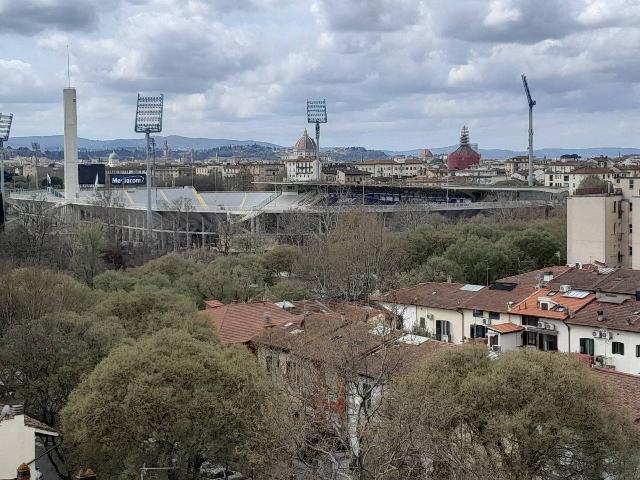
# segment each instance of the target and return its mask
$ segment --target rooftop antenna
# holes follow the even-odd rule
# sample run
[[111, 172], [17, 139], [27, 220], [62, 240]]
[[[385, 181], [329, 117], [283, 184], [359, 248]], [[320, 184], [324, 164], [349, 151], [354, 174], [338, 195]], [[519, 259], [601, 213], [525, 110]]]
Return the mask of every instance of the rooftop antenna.
[[152, 158], [151, 151], [151, 133], [158, 133], [162, 131], [163, 101], [163, 94], [152, 96], [144, 96], [138, 93], [135, 123], [135, 132], [145, 134], [146, 144], [146, 165], [147, 187], [147, 233], [148, 241], [152, 242], [153, 222], [151, 202], [151, 185], [152, 181], [151, 172], [151, 162]]
[[524, 88], [527, 98], [529, 110], [529, 118], [528, 159], [529, 160], [528, 183], [529, 186], [533, 186], [534, 179], [533, 176], [533, 133], [532, 116], [533, 108], [536, 104], [536, 101], [532, 99], [527, 80], [526, 76], [524, 73], [521, 75]]
[[[319, 166], [320, 161], [320, 147], [319, 143], [320, 133], [320, 123], [327, 123], [326, 100], [307, 100], [307, 111], [308, 123], [315, 123], [316, 139], [316, 162]], [[318, 168], [319, 172], [316, 172], [317, 180], [319, 181], [321, 177], [320, 166]]]

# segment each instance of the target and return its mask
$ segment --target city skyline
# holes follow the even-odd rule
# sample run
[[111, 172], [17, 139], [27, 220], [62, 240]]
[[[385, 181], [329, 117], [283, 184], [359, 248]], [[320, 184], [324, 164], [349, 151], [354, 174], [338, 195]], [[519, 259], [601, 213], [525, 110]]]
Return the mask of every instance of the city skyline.
[[336, 1], [245, 0], [241, 1], [115, 0], [95, 5], [91, 2], [58, 0], [13, 2], [0, 0], [0, 36], [7, 47], [0, 57], [0, 72], [5, 80], [0, 86], [0, 111], [15, 113], [12, 136], [45, 135], [62, 133], [62, 88], [66, 85], [67, 48], [69, 44], [72, 84], [78, 88], [79, 136], [98, 139], [132, 138], [136, 92], [163, 92], [166, 97], [164, 133], [194, 137], [250, 139], [291, 146], [306, 125], [305, 99], [326, 98], [330, 123], [323, 130], [323, 146], [358, 145], [373, 149], [399, 150], [456, 145], [462, 124], [470, 126], [471, 141], [485, 148], [526, 149], [527, 137], [527, 106], [519, 75], [527, 73], [537, 105], [534, 115], [535, 148], [634, 147], [639, 73], [635, 52], [640, 44], [640, 7], [632, 1], [554, 0], [539, 8], [529, 2], [512, 0], [428, 2], [398, 0]]

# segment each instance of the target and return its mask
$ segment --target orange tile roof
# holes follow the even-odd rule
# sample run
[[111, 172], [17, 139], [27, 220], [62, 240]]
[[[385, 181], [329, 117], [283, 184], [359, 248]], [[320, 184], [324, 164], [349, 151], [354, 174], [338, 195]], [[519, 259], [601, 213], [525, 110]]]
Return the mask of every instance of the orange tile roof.
[[225, 305], [224, 303], [218, 300], [206, 300], [202, 303], [204, 303], [206, 309], [210, 309], [219, 307]]
[[[585, 307], [595, 299], [595, 294], [590, 293], [583, 298], [576, 298], [566, 297], [559, 291], [554, 295], [550, 297], [547, 295], [554, 289], [548, 288], [538, 290], [518, 304], [514, 306], [511, 312], [515, 314], [562, 320], [568, 318], [570, 311], [575, 313]], [[548, 298], [552, 302], [564, 308], [556, 310], [543, 310], [539, 308], [538, 299], [542, 297]]]
[[519, 332], [524, 330], [523, 326], [508, 322], [504, 323], [487, 326], [488, 329], [502, 334], [513, 333]]
[[[244, 343], [248, 342], [264, 330], [270, 327], [285, 324], [289, 322], [300, 322], [302, 317], [294, 315], [280, 308], [273, 303], [260, 301], [256, 302], [224, 305], [211, 309], [207, 309], [203, 313], [211, 318], [222, 344]], [[265, 321], [265, 314], [269, 314], [269, 321]]]

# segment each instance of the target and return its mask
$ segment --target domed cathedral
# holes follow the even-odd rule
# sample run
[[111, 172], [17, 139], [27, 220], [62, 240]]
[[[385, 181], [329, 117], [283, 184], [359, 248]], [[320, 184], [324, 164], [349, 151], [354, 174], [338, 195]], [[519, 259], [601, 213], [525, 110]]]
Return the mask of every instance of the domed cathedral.
[[108, 158], [107, 165], [111, 167], [117, 166], [117, 165], [119, 162], [119, 158], [116, 152], [114, 151], [113, 151], [109, 154]]
[[316, 157], [316, 141], [310, 137], [306, 129], [304, 129], [303, 133], [294, 146], [291, 152], [286, 155], [285, 158], [287, 180], [298, 182], [317, 182], [321, 180], [321, 160], [327, 160], [322, 156], [319, 161]]
[[463, 126], [461, 133], [459, 147], [447, 157], [447, 162], [448, 170], [453, 171], [466, 169], [476, 164], [480, 164], [481, 155], [470, 145], [469, 138], [470, 140], [468, 126]]
[[297, 159], [298, 158], [315, 157], [316, 153], [316, 144], [315, 140], [308, 136], [306, 127], [303, 133], [293, 148], [293, 152]]

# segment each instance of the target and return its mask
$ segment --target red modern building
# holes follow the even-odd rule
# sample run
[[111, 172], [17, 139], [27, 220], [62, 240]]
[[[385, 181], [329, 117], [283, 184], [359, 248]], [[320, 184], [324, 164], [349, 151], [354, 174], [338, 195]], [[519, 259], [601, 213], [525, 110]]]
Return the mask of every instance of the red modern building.
[[480, 162], [481, 155], [469, 145], [469, 132], [467, 127], [463, 126], [460, 139], [460, 146], [455, 151], [448, 155], [447, 162], [448, 169], [451, 171], [461, 170], [466, 169], [473, 165], [481, 163]]

